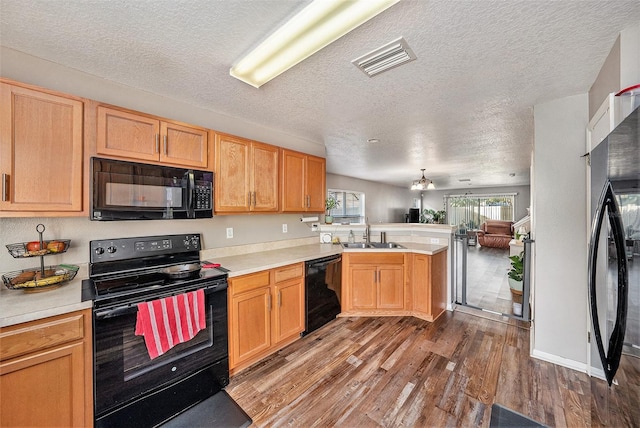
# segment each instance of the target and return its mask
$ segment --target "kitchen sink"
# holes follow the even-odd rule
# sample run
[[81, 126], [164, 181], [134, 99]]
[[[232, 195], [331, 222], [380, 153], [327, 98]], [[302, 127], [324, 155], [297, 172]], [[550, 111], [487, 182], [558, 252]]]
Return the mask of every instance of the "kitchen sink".
[[399, 244], [392, 242], [382, 243], [374, 242], [370, 243], [370, 244], [373, 248], [380, 249], [404, 249], [405, 247]]
[[352, 248], [363, 249], [372, 248], [369, 244], [365, 243], [342, 243], [341, 245], [345, 248]]
[[341, 243], [343, 248], [356, 249], [404, 249], [405, 247], [399, 244], [393, 242], [383, 243], [374, 242], [368, 243], [360, 242], [362, 243]]

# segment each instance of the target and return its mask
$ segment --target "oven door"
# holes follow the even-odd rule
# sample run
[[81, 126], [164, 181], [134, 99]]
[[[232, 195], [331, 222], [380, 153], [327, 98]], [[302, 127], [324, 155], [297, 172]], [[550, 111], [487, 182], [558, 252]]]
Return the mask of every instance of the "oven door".
[[119, 408], [161, 389], [165, 389], [197, 372], [214, 367], [213, 372], [220, 389], [227, 385], [229, 380], [228, 365], [227, 310], [227, 291], [213, 288], [205, 291], [206, 328], [198, 333], [193, 339], [175, 346], [164, 354], [152, 360], [149, 356], [143, 337], [134, 335], [137, 316], [137, 305], [94, 310], [94, 337], [95, 415], [97, 420]]

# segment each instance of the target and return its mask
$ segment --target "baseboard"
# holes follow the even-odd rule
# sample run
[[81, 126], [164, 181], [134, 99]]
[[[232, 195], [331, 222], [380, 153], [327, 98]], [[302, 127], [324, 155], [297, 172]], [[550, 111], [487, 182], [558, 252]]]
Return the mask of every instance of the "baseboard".
[[594, 377], [602, 380], [606, 380], [606, 377], [603, 369], [597, 369], [592, 367], [591, 370], [591, 377]]
[[532, 352], [531, 357], [535, 358], [578, 371], [583, 373], [587, 373], [587, 365], [583, 363], [573, 360], [560, 357], [556, 355], [547, 353], [534, 349]]

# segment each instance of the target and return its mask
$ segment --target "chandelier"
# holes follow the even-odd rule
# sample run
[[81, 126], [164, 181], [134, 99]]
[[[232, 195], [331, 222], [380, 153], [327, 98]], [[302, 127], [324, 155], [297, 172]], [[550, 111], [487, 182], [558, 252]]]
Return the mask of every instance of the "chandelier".
[[435, 189], [435, 187], [432, 181], [433, 180], [426, 179], [424, 175], [424, 173], [425, 169], [421, 169], [422, 173], [422, 177], [418, 180], [413, 182], [411, 186], [411, 190], [431, 190]]

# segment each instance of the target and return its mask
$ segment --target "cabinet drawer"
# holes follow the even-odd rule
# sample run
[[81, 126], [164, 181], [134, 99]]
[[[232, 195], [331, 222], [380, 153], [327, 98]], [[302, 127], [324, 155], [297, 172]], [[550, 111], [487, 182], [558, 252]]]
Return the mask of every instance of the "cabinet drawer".
[[273, 269], [274, 275], [274, 282], [277, 283], [283, 282], [292, 279], [297, 279], [303, 277], [304, 274], [302, 262], [301, 263], [295, 264]]
[[344, 253], [343, 257], [347, 256], [350, 264], [404, 264], [404, 253], [391, 253], [369, 252], [364, 252], [362, 253]]
[[231, 289], [231, 294], [234, 295], [262, 287], [266, 287], [270, 286], [269, 271], [268, 270], [246, 275], [233, 278], [229, 278], [229, 285]]
[[57, 317], [46, 321], [36, 321], [28, 323], [15, 327], [11, 327], [0, 330], [0, 360], [4, 360], [35, 351], [48, 348], [69, 342], [82, 339], [84, 337], [83, 318], [83, 314], [77, 314]]

